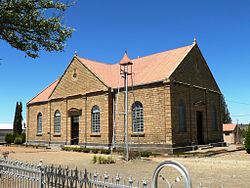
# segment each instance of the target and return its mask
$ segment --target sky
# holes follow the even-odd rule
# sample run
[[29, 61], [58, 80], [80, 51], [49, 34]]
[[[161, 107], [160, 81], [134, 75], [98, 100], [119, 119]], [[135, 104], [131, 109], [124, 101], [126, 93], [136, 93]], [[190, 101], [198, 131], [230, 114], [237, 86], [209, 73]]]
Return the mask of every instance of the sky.
[[75, 50], [79, 57], [83, 57], [111, 64], [119, 62], [126, 49], [131, 59], [180, 47], [192, 44], [194, 36], [197, 40], [198, 45], [226, 100], [232, 119], [234, 123], [250, 123], [250, 5], [250, 0], [212, 0], [208, 1], [192, 0], [177, 0], [173, 1], [167, 0], [78, 0], [75, 5], [69, 8], [64, 16], [63, 23], [75, 29], [71, 38], [66, 41], [66, 46], [63, 52], [52, 52], [52, 53], [41, 51], [40, 58], [34, 59], [25, 56], [25, 53], [12, 48], [9, 44], [0, 39], [0, 90], [0, 123], [13, 123], [15, 108], [17, 101], [22, 101], [24, 108], [23, 116], [26, 117], [26, 103], [47, 86], [61, 76], [73, 57]]

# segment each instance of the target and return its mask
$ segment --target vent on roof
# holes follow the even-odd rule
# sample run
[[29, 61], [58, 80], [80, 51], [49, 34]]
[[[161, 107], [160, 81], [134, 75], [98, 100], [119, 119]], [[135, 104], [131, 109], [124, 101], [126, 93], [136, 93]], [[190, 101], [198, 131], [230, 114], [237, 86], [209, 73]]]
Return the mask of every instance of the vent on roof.
[[73, 76], [73, 80], [77, 80], [77, 72], [75, 68], [73, 71], [72, 78]]

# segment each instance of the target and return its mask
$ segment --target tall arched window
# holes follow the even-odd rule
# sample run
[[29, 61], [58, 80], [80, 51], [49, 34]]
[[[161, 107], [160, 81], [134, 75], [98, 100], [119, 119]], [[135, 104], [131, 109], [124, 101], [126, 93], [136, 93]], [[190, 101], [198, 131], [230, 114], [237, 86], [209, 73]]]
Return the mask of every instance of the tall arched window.
[[212, 108], [212, 113], [211, 111], [212, 117], [212, 130], [217, 131], [218, 130], [217, 121], [217, 111], [215, 105], [213, 105]]
[[42, 113], [39, 112], [37, 116], [37, 133], [40, 134], [42, 133]]
[[91, 116], [92, 118], [91, 119], [92, 133], [100, 133], [100, 110], [98, 106], [94, 106], [92, 109]]
[[60, 133], [61, 131], [61, 115], [59, 110], [56, 110], [54, 116], [54, 133]]
[[184, 100], [180, 100], [178, 107], [179, 121], [179, 131], [184, 132], [186, 131], [186, 110], [185, 105], [183, 101]]
[[132, 118], [133, 132], [135, 133], [139, 133], [144, 132], [144, 125], [143, 112], [143, 108], [142, 104], [138, 101], [136, 101], [132, 106]]

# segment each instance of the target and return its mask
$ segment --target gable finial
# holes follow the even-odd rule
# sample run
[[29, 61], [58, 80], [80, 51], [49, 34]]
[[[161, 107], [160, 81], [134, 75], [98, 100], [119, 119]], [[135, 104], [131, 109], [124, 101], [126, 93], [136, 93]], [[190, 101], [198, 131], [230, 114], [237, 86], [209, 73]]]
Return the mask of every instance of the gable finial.
[[194, 45], [197, 44], [197, 41], [195, 36], [193, 42]]
[[74, 54], [74, 56], [78, 56], [77, 51], [75, 51]]

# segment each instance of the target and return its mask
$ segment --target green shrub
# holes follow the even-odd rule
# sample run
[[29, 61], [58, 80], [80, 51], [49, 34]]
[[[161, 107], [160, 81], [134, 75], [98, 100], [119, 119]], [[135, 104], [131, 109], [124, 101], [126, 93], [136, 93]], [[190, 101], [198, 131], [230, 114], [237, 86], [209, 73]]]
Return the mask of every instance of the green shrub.
[[141, 153], [141, 157], [146, 157], [147, 158], [151, 156], [152, 154], [152, 152], [146, 151], [142, 151]]
[[9, 144], [14, 142], [13, 138], [13, 134], [11, 133], [9, 133], [5, 135], [5, 141], [8, 145]]
[[92, 162], [95, 164], [97, 161], [97, 156], [95, 154], [92, 159]]
[[102, 156], [98, 156], [98, 164], [102, 164], [103, 160], [103, 157]]
[[26, 142], [26, 134], [24, 133], [21, 134], [22, 142], [22, 143]]
[[90, 149], [88, 148], [82, 148], [82, 152], [86, 153], [90, 153]]
[[97, 154], [99, 150], [97, 149], [91, 149], [92, 153]]
[[100, 152], [101, 150], [101, 154], [110, 154], [112, 152], [110, 150], [106, 149], [101, 149]]
[[248, 130], [246, 134], [245, 141], [244, 146], [245, 144], [245, 149], [248, 154], [250, 154], [250, 128], [248, 128]]
[[107, 159], [108, 164], [112, 164], [116, 162], [115, 161], [112, 156], [108, 156]]
[[65, 151], [72, 151], [73, 148], [67, 147], [63, 147], [62, 150]]
[[82, 148], [73, 148], [73, 151], [76, 152], [82, 152], [83, 151]]
[[107, 156], [98, 156], [97, 160], [98, 162], [98, 164], [111, 164], [115, 163], [115, 161], [111, 156], [105, 157]]
[[15, 144], [22, 144], [22, 140], [21, 136], [19, 136], [15, 138], [14, 143]]
[[15, 133], [13, 135], [13, 143], [15, 140], [15, 138], [21, 136], [19, 134]]

